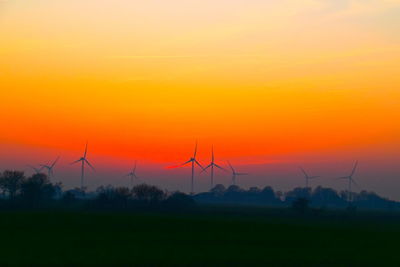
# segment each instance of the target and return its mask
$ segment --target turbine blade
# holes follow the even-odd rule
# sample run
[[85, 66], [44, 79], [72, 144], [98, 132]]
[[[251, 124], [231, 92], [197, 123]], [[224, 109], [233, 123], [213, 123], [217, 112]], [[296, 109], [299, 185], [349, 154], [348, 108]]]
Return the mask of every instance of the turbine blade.
[[31, 165], [28, 165], [29, 167], [33, 169], [36, 173], [40, 173], [40, 171], [41, 171], [43, 167], [39, 169]]
[[180, 165], [178, 165], [178, 167], [181, 166], [183, 166], [191, 162], [192, 162], [192, 160], [188, 160], [188, 161]]
[[236, 175], [250, 175], [247, 173], [236, 173]]
[[166, 167], [169, 169], [177, 168], [182, 167], [191, 162], [193, 160], [188, 160], [188, 161], [182, 164], [174, 166]]
[[86, 158], [88, 146], [88, 142], [86, 142], [85, 150], [84, 155], [83, 157]]
[[212, 164], [209, 164], [208, 166], [203, 169], [200, 173], [201, 173], [205, 172], [208, 168], [212, 166]]
[[230, 166], [231, 169], [234, 174], [235, 172], [235, 171], [233, 167], [229, 161], [227, 161], [229, 166]]
[[212, 145], [212, 163], [214, 163], [214, 150]]
[[216, 164], [214, 164], [214, 166], [226, 172], [228, 171], [224, 168]]
[[197, 152], [197, 140], [195, 146], [194, 154], [193, 158], [196, 158]]
[[351, 178], [354, 174], [358, 165], [358, 161], [356, 161], [352, 171], [350, 175]]
[[301, 167], [299, 167], [302, 172], [305, 176], [306, 177], [308, 178], [308, 176], [305, 170]]
[[351, 182], [358, 187], [360, 187], [358, 183], [355, 182], [355, 180], [351, 178]]
[[137, 167], [137, 161], [136, 159], [134, 167], [133, 172], [135, 172]]
[[69, 164], [71, 165], [75, 164], [81, 161], [81, 159], [77, 160]]
[[56, 160], [55, 160], [51, 166], [52, 169], [58, 161], [60, 157], [59, 155]]
[[205, 170], [200, 163], [196, 160], [193, 161], [203, 170]]
[[93, 171], [96, 171], [94, 167], [90, 164], [88, 160], [85, 159], [85, 162], [90, 166]]

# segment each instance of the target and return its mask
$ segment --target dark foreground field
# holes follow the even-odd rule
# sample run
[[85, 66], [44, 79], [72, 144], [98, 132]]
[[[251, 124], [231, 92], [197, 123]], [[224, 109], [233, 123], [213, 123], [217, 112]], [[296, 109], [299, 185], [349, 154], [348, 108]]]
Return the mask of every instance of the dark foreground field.
[[360, 213], [355, 214], [337, 213], [301, 216], [282, 210], [219, 208], [202, 208], [189, 214], [160, 212], [149, 213], [145, 212], [59, 212], [17, 211], [0, 213], [0, 243], [0, 264], [36, 264], [45, 265], [64, 264], [125, 265], [129, 264], [146, 265], [280, 265], [298, 266], [323, 265], [345, 266], [364, 265], [376, 266], [400, 264], [399, 244], [400, 240], [400, 217], [396, 215]]

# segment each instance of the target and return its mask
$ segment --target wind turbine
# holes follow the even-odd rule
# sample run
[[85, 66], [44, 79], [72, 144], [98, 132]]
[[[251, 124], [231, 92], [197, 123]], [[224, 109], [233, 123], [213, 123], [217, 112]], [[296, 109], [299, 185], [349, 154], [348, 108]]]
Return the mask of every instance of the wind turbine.
[[40, 166], [43, 168], [47, 169], [48, 173], [48, 176], [49, 178], [54, 177], [53, 169], [56, 164], [58, 161], [60, 157], [56, 157], [58, 158], [50, 165], [41, 164]]
[[85, 163], [89, 165], [90, 168], [94, 171], [95, 171], [94, 167], [90, 164], [86, 157], [87, 156], [87, 152], [88, 144], [87, 142], [86, 145], [83, 157], [71, 163], [71, 165], [76, 163], [81, 162], [81, 190], [85, 189], [84, 188], [84, 173]]
[[354, 175], [357, 167], [358, 165], [358, 161], [356, 161], [351, 173], [349, 176], [340, 177], [337, 179], [347, 179], [348, 181], [348, 201], [351, 202], [351, 198], [352, 194], [351, 189], [352, 184], [358, 186], [358, 185], [353, 178]]
[[212, 146], [212, 154], [211, 163], [201, 171], [204, 172], [209, 168], [211, 168], [211, 188], [213, 188], [214, 184], [214, 167], [215, 167], [224, 171], [226, 171], [226, 169], [225, 169], [214, 162], [214, 151]]
[[248, 175], [248, 173], [239, 173], [235, 171], [235, 170], [229, 161], [228, 162], [228, 163], [231, 169], [232, 173], [232, 185], [236, 185], [236, 176], [239, 176]]
[[313, 179], [321, 177], [319, 176], [309, 176], [306, 172], [302, 167], [299, 167], [303, 174], [304, 174], [306, 183], [306, 188], [308, 188], [310, 178], [311, 179]]
[[134, 168], [133, 167], [132, 171], [125, 175], [125, 177], [130, 177], [131, 188], [133, 185], [133, 179], [136, 178], [134, 179], [139, 179], [136, 174], [137, 162], [138, 161], [135, 161]]
[[186, 164], [191, 163], [191, 194], [194, 194], [194, 172], [195, 164], [197, 164], [203, 171], [204, 169], [201, 164], [197, 161], [196, 157], [197, 153], [197, 141], [196, 143], [194, 152], [193, 157], [192, 157], [186, 162], [180, 165], [171, 167], [169, 168], [177, 168], [185, 166]]

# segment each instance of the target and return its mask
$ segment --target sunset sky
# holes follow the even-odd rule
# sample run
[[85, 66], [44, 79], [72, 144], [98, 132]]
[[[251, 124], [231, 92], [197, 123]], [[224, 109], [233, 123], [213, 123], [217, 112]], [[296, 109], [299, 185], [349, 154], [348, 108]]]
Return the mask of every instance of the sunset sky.
[[[279, 190], [304, 185], [297, 166], [301, 165], [326, 178], [315, 184], [344, 189], [346, 185], [330, 178], [348, 174], [355, 160], [360, 159], [360, 171], [356, 179], [362, 189], [372, 190], [395, 199], [400, 199], [400, 0], [128, 0], [0, 0], [0, 168], [27, 169], [27, 164], [43, 163], [61, 155], [58, 176], [69, 187], [78, 185], [79, 168], [68, 164], [81, 156], [85, 143], [89, 141], [89, 157], [99, 170], [88, 175], [88, 184], [94, 187], [102, 183], [123, 184], [122, 174], [128, 171], [134, 159], [140, 161], [144, 179], [170, 189], [188, 190], [188, 169], [166, 170], [165, 166], [186, 161], [192, 155], [195, 141], [199, 142], [199, 161], [207, 164], [213, 144], [219, 160], [224, 165], [227, 159], [252, 175], [240, 181], [244, 187], [272, 185]], [[203, 175], [198, 178], [199, 189], [207, 190], [208, 178]], [[229, 185], [229, 176], [220, 173], [220, 181]]]

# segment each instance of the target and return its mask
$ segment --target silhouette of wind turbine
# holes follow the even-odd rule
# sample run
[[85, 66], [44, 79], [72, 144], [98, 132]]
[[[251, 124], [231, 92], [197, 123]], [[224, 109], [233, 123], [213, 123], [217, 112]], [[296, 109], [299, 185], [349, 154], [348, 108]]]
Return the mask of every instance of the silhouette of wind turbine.
[[133, 167], [132, 171], [125, 175], [125, 177], [130, 177], [131, 188], [133, 185], [133, 179], [136, 178], [134, 179], [139, 179], [136, 174], [137, 162], [138, 161], [135, 161], [134, 168]]
[[358, 185], [353, 178], [354, 175], [358, 165], [358, 161], [356, 161], [351, 173], [349, 176], [340, 177], [337, 179], [347, 179], [348, 181], [348, 202], [351, 202], [352, 191], [352, 184], [358, 186]]
[[235, 171], [235, 170], [229, 161], [228, 162], [228, 163], [231, 169], [232, 173], [232, 185], [236, 185], [236, 176], [239, 176], [248, 175], [248, 173], [240, 173]]
[[71, 165], [76, 163], [81, 162], [81, 190], [85, 189], [84, 188], [84, 177], [85, 163], [89, 165], [90, 168], [94, 171], [95, 171], [94, 167], [90, 164], [86, 157], [87, 156], [87, 152], [88, 144], [87, 142], [86, 145], [83, 157], [71, 163]]
[[214, 184], [214, 167], [215, 167], [221, 170], [226, 171], [226, 169], [225, 169], [214, 162], [214, 151], [212, 146], [212, 154], [211, 163], [201, 171], [201, 173], [206, 171], [209, 168], [211, 168], [211, 188], [213, 188]]
[[54, 177], [54, 174], [53, 169], [56, 164], [58, 161], [60, 157], [56, 157], [58, 158], [50, 165], [41, 164], [40, 166], [43, 168], [47, 169], [48, 173], [48, 177], [50, 178]]
[[186, 164], [191, 163], [191, 194], [194, 194], [194, 172], [195, 164], [197, 164], [203, 171], [204, 169], [201, 164], [197, 161], [196, 157], [197, 153], [197, 141], [196, 143], [194, 152], [193, 157], [192, 157], [186, 162], [180, 165], [171, 167], [169, 168], [177, 168], [185, 166]]
[[318, 178], [321, 176], [309, 176], [305, 170], [301, 167], [299, 167], [303, 174], [304, 174], [306, 183], [306, 188], [310, 187], [308, 186], [309, 184], [309, 180], [312, 179]]

